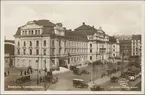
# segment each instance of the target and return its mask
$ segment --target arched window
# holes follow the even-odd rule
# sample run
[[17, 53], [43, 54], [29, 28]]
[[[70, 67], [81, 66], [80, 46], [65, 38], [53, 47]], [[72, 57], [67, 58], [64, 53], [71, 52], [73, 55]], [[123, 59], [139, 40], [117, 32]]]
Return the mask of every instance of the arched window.
[[30, 55], [32, 55], [32, 49], [30, 49]]
[[20, 46], [19, 40], [18, 42], [18, 46]]
[[30, 46], [32, 46], [32, 42], [30, 40]]
[[90, 47], [92, 47], [92, 44], [90, 44]]
[[39, 46], [39, 41], [36, 41], [36, 46]]
[[24, 46], [26, 46], [26, 42], [24, 40]]
[[36, 55], [39, 55], [39, 50], [37, 48], [36, 53]]
[[46, 46], [46, 40], [44, 40], [44, 46]]
[[25, 55], [26, 54], [26, 50], [24, 48], [23, 50], [23, 54]]

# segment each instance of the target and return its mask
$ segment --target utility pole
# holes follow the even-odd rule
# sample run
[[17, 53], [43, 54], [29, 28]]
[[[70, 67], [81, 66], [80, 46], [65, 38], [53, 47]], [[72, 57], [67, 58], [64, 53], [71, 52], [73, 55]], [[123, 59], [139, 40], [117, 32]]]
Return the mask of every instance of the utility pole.
[[[45, 61], [45, 67], [44, 74], [44, 78], [46, 79], [46, 73], [47, 75], [46, 63], [46, 58]], [[45, 80], [44, 84], [44, 89], [46, 92], [47, 88], [46, 85], [46, 81], [47, 80]]]
[[124, 51], [122, 54], [122, 59], [121, 70], [123, 73], [123, 69], [124, 59]]

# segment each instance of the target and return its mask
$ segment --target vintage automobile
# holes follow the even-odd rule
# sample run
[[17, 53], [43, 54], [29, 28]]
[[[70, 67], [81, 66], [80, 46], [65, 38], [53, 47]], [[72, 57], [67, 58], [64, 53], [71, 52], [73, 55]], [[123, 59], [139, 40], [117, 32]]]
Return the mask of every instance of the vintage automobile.
[[99, 85], [94, 84], [90, 87], [91, 91], [103, 91], [105, 89], [103, 88]]
[[85, 83], [84, 80], [80, 79], [73, 79], [73, 86], [77, 88], [88, 88], [88, 84]]
[[89, 74], [89, 72], [85, 70], [81, 70], [80, 73], [83, 74]]
[[16, 83], [24, 83], [30, 81], [31, 81], [30, 76], [31, 75], [27, 75], [23, 76], [20, 76], [20, 77], [16, 79]]
[[118, 77], [114, 76], [113, 75], [110, 79], [111, 82], [117, 82], [118, 81]]
[[70, 70], [72, 70], [76, 69], [76, 66], [70, 66]]
[[74, 70], [73, 68], [73, 74], [80, 75], [81, 75], [80, 69], [79, 68], [75, 68]]

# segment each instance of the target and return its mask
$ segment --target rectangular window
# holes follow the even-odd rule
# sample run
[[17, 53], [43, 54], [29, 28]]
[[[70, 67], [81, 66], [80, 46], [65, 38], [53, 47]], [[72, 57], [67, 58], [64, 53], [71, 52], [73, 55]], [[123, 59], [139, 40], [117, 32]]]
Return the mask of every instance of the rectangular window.
[[52, 55], [54, 55], [54, 51], [55, 49], [53, 47], [52, 51]]
[[18, 49], [18, 56], [20, 53], [20, 49]]
[[90, 49], [90, 53], [92, 53], [92, 49]]
[[44, 46], [46, 46], [46, 40], [44, 40]]
[[90, 60], [92, 60], [92, 56], [90, 56]]

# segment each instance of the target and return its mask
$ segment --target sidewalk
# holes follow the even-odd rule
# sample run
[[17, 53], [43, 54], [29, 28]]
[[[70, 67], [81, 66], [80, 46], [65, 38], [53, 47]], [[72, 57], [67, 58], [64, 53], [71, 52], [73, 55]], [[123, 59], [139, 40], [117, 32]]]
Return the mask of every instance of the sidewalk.
[[[94, 84], [99, 85], [103, 84], [109, 81], [110, 81], [110, 77], [109, 76], [105, 76], [105, 77], [97, 79], [94, 81]], [[121, 71], [118, 71], [118, 72], [111, 74], [111, 76], [115, 76], [119, 77], [121, 75]], [[92, 85], [92, 82], [89, 82], [88, 85]]]

